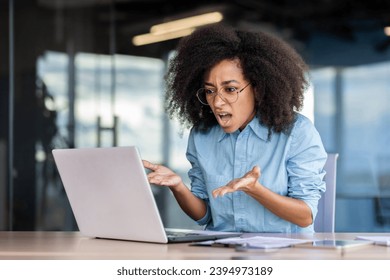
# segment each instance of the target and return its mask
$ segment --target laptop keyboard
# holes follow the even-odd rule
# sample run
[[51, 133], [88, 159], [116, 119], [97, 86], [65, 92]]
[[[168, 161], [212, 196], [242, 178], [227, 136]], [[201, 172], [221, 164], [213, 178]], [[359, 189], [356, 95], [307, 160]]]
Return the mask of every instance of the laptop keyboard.
[[185, 232], [178, 232], [170, 231], [166, 231], [167, 238], [168, 237], [181, 237], [192, 236], [196, 236], [200, 235], [199, 233]]

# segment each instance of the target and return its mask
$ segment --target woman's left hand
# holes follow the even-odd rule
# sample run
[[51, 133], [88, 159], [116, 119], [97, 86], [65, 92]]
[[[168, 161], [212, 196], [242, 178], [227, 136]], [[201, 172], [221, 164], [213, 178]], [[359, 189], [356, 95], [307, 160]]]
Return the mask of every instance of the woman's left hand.
[[259, 179], [261, 175], [260, 169], [258, 166], [254, 166], [252, 170], [246, 173], [243, 177], [230, 181], [227, 185], [219, 187], [212, 192], [213, 197], [216, 198], [216, 197], [226, 195], [224, 194], [229, 193], [237, 191], [249, 191], [253, 188], [254, 188]]

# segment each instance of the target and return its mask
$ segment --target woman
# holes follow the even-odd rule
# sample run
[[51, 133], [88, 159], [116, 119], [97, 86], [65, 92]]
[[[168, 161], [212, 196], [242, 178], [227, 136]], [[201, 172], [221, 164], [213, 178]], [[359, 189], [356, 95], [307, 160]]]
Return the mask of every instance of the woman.
[[309, 120], [297, 112], [302, 108], [303, 95], [307, 85], [306, 75], [307, 67], [301, 57], [286, 43], [265, 33], [236, 30], [222, 25], [203, 27], [181, 40], [168, 70], [167, 81], [167, 110], [172, 118], [176, 116], [182, 124], [191, 127], [186, 156], [192, 166], [188, 174], [191, 181], [191, 189], [185, 186], [181, 178], [167, 167], [144, 161], [144, 166], [152, 171], [147, 175], [150, 183], [169, 187], [182, 209], [192, 218], [210, 230], [249, 232], [313, 232], [313, 224], [317, 211], [318, 200], [325, 189], [323, 168], [327, 156], [317, 131]]

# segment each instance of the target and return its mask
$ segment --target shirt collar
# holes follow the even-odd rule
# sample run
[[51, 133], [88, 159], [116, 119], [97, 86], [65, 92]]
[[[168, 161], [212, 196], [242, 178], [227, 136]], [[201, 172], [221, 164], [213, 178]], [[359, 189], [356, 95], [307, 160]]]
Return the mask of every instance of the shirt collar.
[[[269, 140], [268, 139], [268, 127], [265, 126], [261, 124], [257, 116], [255, 116], [248, 124], [245, 129], [251, 129], [256, 136], [261, 139], [265, 141]], [[223, 139], [229, 135], [229, 133], [224, 132], [223, 129], [220, 129], [220, 132], [218, 138], [218, 142], [222, 141]], [[236, 131], [231, 134], [234, 134], [238, 133], [240, 132]]]

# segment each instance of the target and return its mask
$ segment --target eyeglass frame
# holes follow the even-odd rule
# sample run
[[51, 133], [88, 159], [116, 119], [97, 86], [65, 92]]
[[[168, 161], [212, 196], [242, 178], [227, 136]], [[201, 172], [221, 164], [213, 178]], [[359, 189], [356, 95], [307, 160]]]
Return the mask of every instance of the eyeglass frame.
[[[213, 99], [218, 95], [223, 101], [229, 104], [233, 104], [233, 103], [237, 102], [239, 96], [239, 92], [240, 93], [246, 89], [251, 83], [250, 81], [249, 83], [245, 85], [242, 89], [238, 89], [234, 92], [237, 94], [237, 97], [235, 101], [234, 102], [230, 102], [225, 99], [225, 97], [224, 97], [220, 94], [220, 90], [226, 87], [222, 87], [218, 90], [213, 93], [214, 94]], [[208, 89], [204, 87], [198, 89], [196, 94], [197, 98], [201, 104], [208, 106], [210, 106], [208, 102], [206, 103], [202, 102], [201, 98], [199, 96], [199, 91], [201, 90]], [[207, 100], [207, 95], [205, 97]]]

